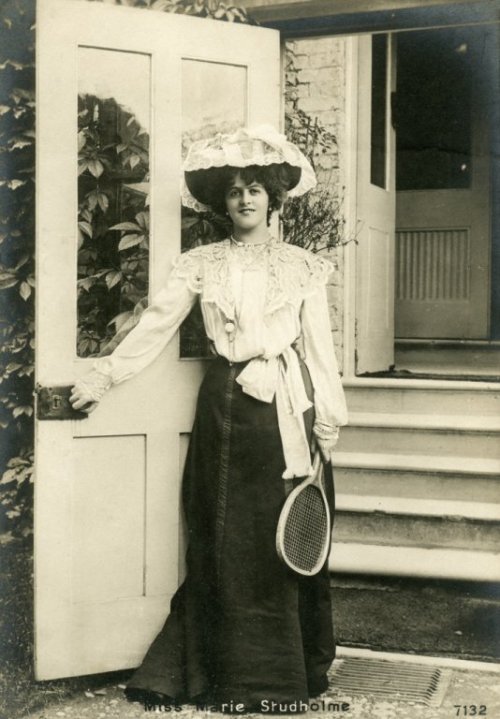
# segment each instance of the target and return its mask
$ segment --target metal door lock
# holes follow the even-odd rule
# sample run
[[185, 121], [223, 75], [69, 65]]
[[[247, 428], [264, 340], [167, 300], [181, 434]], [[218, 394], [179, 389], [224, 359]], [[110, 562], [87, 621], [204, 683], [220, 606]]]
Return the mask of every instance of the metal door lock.
[[72, 385], [45, 387], [38, 384], [35, 389], [37, 413], [37, 419], [42, 420], [57, 420], [80, 419], [88, 418], [88, 414], [80, 410], [75, 410], [72, 406], [69, 399], [71, 393]]

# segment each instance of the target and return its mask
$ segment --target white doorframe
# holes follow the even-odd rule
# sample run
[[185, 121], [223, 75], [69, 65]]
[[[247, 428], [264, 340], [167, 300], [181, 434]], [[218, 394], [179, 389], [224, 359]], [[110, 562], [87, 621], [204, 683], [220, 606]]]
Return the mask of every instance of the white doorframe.
[[[359, 40], [357, 36], [346, 36], [346, 95], [345, 132], [346, 169], [344, 205], [345, 209], [345, 235], [348, 239], [356, 238], [357, 232], [357, 156], [358, 110], [357, 96], [358, 80], [358, 56]], [[352, 380], [355, 376], [356, 326], [356, 247], [355, 242], [351, 241], [344, 247], [344, 308], [343, 373], [344, 381]]]
[[[356, 238], [357, 228], [356, 212], [357, 208], [357, 156], [358, 111], [357, 104], [358, 74], [358, 55], [359, 37], [364, 34], [378, 34], [376, 33], [357, 33], [343, 36], [347, 41], [346, 52], [346, 104], [345, 129], [346, 176], [344, 201], [345, 211], [345, 236], [349, 239]], [[441, 385], [444, 380], [420, 380], [364, 378], [356, 376], [356, 287], [357, 283], [356, 250], [356, 242], [349, 242], [344, 249], [344, 299], [343, 368], [343, 380], [345, 385], [381, 385], [400, 386], [423, 387]], [[486, 382], [473, 382], [473, 386], [479, 389], [494, 389], [496, 385]], [[467, 387], [471, 382], [455, 380], [452, 385]], [[446, 386], [451, 387], [450, 381], [446, 380]], [[429, 31], [435, 28], [424, 28]]]

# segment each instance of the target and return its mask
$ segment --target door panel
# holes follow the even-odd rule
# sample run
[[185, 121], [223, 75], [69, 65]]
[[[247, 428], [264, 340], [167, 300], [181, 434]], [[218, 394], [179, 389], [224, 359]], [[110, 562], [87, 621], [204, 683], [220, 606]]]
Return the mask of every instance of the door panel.
[[462, 28], [404, 33], [398, 44], [398, 182], [396, 228], [397, 258], [396, 333], [397, 338], [434, 338], [485, 339], [489, 337], [490, 274], [490, 189], [488, 108], [490, 89], [486, 87], [488, 75], [485, 66], [490, 30], [482, 28]]
[[394, 232], [395, 210], [395, 136], [391, 121], [391, 94], [395, 80], [394, 50], [391, 35], [369, 36], [359, 36], [358, 88], [357, 241], [356, 324], [356, 374], [388, 370], [394, 364]]
[[[37, 382], [43, 386], [71, 384], [91, 368], [93, 346], [82, 346], [86, 311], [77, 312], [78, 218], [78, 92], [89, 91], [132, 113], [149, 138], [143, 138], [142, 149], [149, 148], [149, 170], [123, 179], [124, 192], [149, 194], [150, 242], [146, 283], [151, 298], [165, 282], [172, 258], [181, 250], [179, 184], [183, 148], [198, 133], [266, 122], [279, 126], [280, 98], [279, 37], [275, 31], [131, 8], [62, 0], [45, 0], [39, 5], [37, 49], [37, 146], [39, 150], [37, 170]], [[36, 676], [43, 679], [136, 667], [168, 613], [170, 600], [182, 576], [180, 504], [180, 475], [203, 365], [200, 360], [181, 358], [178, 339], [174, 339], [159, 358], [138, 376], [112, 389], [89, 419], [36, 421], [35, 565]], [[102, 55], [102, 72], [92, 74], [90, 55]], [[120, 283], [111, 314], [122, 311]]]

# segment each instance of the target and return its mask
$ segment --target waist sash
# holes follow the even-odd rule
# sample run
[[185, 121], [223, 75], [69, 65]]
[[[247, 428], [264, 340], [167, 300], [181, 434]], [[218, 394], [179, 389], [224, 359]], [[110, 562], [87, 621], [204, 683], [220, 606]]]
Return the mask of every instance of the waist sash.
[[310, 451], [305, 428], [303, 413], [313, 405], [307, 396], [297, 354], [292, 347], [287, 347], [279, 356], [267, 359], [258, 357], [251, 359], [236, 379], [244, 392], [263, 402], [271, 403], [276, 396], [278, 421], [286, 467], [283, 478], [288, 479], [307, 476], [312, 472]]

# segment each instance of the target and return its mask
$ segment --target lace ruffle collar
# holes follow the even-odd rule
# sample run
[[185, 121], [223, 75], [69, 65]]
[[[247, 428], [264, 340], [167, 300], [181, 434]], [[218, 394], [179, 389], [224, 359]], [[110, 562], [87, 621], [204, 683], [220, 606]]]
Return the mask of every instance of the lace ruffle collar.
[[[276, 240], [270, 240], [267, 246], [267, 252], [261, 256], [267, 260], [268, 277], [265, 306], [265, 315], [271, 314], [287, 304], [299, 305], [305, 297], [314, 292], [319, 286], [324, 285], [333, 269], [332, 263], [323, 257], [311, 253], [298, 247]], [[231, 241], [227, 239], [220, 242], [195, 248], [179, 256], [174, 264], [174, 275], [185, 279], [191, 291], [202, 294], [202, 302], [213, 302], [229, 320], [234, 318], [235, 304], [228, 278], [231, 250]]]

